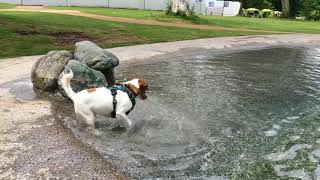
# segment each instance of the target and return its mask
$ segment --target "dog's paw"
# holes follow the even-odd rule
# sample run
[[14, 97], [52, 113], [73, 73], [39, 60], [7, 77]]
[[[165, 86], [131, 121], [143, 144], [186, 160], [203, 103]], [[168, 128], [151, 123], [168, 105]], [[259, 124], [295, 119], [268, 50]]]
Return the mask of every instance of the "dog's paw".
[[102, 135], [102, 132], [98, 130], [94, 129], [92, 132], [93, 135], [98, 137]]
[[93, 127], [87, 127], [86, 130], [87, 132], [95, 136], [101, 136], [102, 132], [98, 130]]
[[121, 133], [126, 132], [126, 129], [125, 128], [120, 126], [115, 126], [117, 127], [114, 127], [110, 130], [115, 131]]
[[126, 127], [127, 133], [130, 134], [134, 133], [136, 129], [135, 128], [133, 125], [131, 126]]

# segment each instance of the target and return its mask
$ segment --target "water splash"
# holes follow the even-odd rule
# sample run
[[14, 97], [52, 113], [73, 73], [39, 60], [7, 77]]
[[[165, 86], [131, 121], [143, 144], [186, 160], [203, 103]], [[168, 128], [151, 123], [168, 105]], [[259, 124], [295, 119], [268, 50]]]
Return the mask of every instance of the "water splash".
[[[113, 130], [113, 121], [100, 118], [97, 125], [98, 129], [101, 133], [100, 137], [93, 136], [86, 132], [80, 130], [73, 116], [65, 121], [65, 125], [71, 129], [81, 141], [92, 146], [119, 168], [123, 172], [138, 179], [170, 178], [183, 179], [210, 179], [246, 177], [260, 177], [267, 175], [273, 178], [280, 176], [306, 178], [315, 176], [320, 170], [315, 171], [318, 157], [310, 152], [320, 148], [316, 142], [319, 137], [311, 133], [320, 133], [313, 126], [319, 127], [316, 121], [305, 120], [306, 117], [315, 117], [319, 114], [320, 90], [320, 65], [314, 48], [278, 48], [221, 54], [213, 54], [207, 53], [185, 57], [172, 54], [165, 57], [154, 58], [150, 61], [122, 65], [116, 72], [120, 81], [137, 77], [142, 77], [147, 80], [152, 91], [149, 95], [149, 99], [143, 102], [139, 101], [134, 110], [129, 116], [134, 123], [134, 130], [130, 132]], [[293, 167], [292, 164], [303, 164], [311, 163], [312, 170]], [[304, 152], [306, 156], [301, 157]]]

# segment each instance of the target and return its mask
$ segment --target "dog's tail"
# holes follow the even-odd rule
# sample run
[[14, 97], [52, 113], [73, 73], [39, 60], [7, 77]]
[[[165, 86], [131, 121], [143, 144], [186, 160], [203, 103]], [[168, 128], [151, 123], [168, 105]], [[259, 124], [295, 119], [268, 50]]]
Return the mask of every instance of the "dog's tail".
[[65, 73], [67, 72], [62, 72], [61, 76], [60, 83], [62, 87], [63, 88], [70, 99], [73, 100], [75, 95], [77, 94], [72, 90], [71, 85], [71, 83], [70, 82], [73, 77], [73, 73], [71, 69], [67, 67], [67, 70], [70, 72]]

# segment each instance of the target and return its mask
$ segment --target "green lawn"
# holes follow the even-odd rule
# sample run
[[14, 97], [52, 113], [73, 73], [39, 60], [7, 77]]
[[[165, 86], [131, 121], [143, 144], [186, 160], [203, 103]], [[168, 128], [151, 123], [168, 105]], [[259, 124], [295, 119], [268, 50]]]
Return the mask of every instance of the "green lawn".
[[177, 19], [173, 17], [166, 16], [163, 11], [157, 11], [133, 9], [121, 9], [105, 8], [85, 7], [48, 7], [51, 9], [70, 10], [77, 10], [83, 12], [94, 14], [110, 16], [115, 17], [122, 17], [138, 19], [156, 20], [160, 21], [171, 22], [175, 22]]
[[0, 4], [0, 9], [7, 9], [16, 7], [17, 6], [13, 4], [1, 3]]
[[45, 13], [23, 12], [0, 12], [0, 58], [28, 55], [44, 54], [51, 50], [58, 49], [73, 49], [74, 43], [83, 40], [91, 40], [105, 48], [141, 44], [174, 41], [192, 39], [227, 36], [233, 36], [259, 34], [251, 32], [240, 32], [224, 31], [202, 30], [190, 29], [171, 27], [131, 24], [127, 23], [121, 23], [104, 21], [81, 17]]
[[153, 20], [170, 22], [174, 22], [178, 21], [186, 23], [189, 23], [222, 26], [227, 27], [245, 28], [263, 30], [267, 30], [287, 32], [308, 33], [320, 33], [320, 22], [311, 22], [298, 20], [278, 19], [270, 19], [266, 18], [262, 19], [258, 18], [236, 17], [207, 16], [200, 15], [199, 18], [183, 19], [170, 16], [166, 16], [164, 12], [160, 11], [149, 11], [130, 9], [123, 9], [101, 8], [73, 7], [49, 7], [55, 9], [68, 9], [77, 10], [88, 13], [110, 16], [118, 17], [122, 17]]
[[263, 30], [281, 31], [285, 32], [308, 33], [312, 33], [316, 34], [320, 33], [320, 22], [303, 21], [299, 20], [277, 19], [262, 18], [264, 19], [257, 18], [237, 17], [208, 16], [200, 16], [200, 18], [196, 19], [195, 22], [196, 23], [214, 25], [228, 27], [232, 27], [245, 28]]

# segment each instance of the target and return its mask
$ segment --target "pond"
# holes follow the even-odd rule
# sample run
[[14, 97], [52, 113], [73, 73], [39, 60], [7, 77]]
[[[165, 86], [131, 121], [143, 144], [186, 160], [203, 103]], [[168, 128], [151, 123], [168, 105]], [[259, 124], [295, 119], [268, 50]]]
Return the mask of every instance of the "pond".
[[320, 49], [315, 47], [280, 47], [254, 49], [243, 51], [220, 52], [212, 51], [195, 51], [191, 53], [176, 53], [157, 57], [147, 60], [122, 64], [120, 68], [116, 69], [116, 76], [120, 82], [140, 76], [149, 82], [150, 88], [149, 98], [145, 101], [138, 101], [134, 111], [128, 116], [135, 124], [134, 130], [129, 133], [123, 130], [111, 130], [110, 126], [101, 119], [97, 126], [102, 133], [100, 137], [93, 136], [78, 129], [75, 122], [74, 117], [65, 117], [64, 122], [80, 140], [90, 145], [126, 174], [138, 179], [169, 178], [190, 179], [271, 179], [277, 177], [286, 178], [293, 177], [307, 179], [320, 178], [320, 118], [319, 114], [320, 96]]

